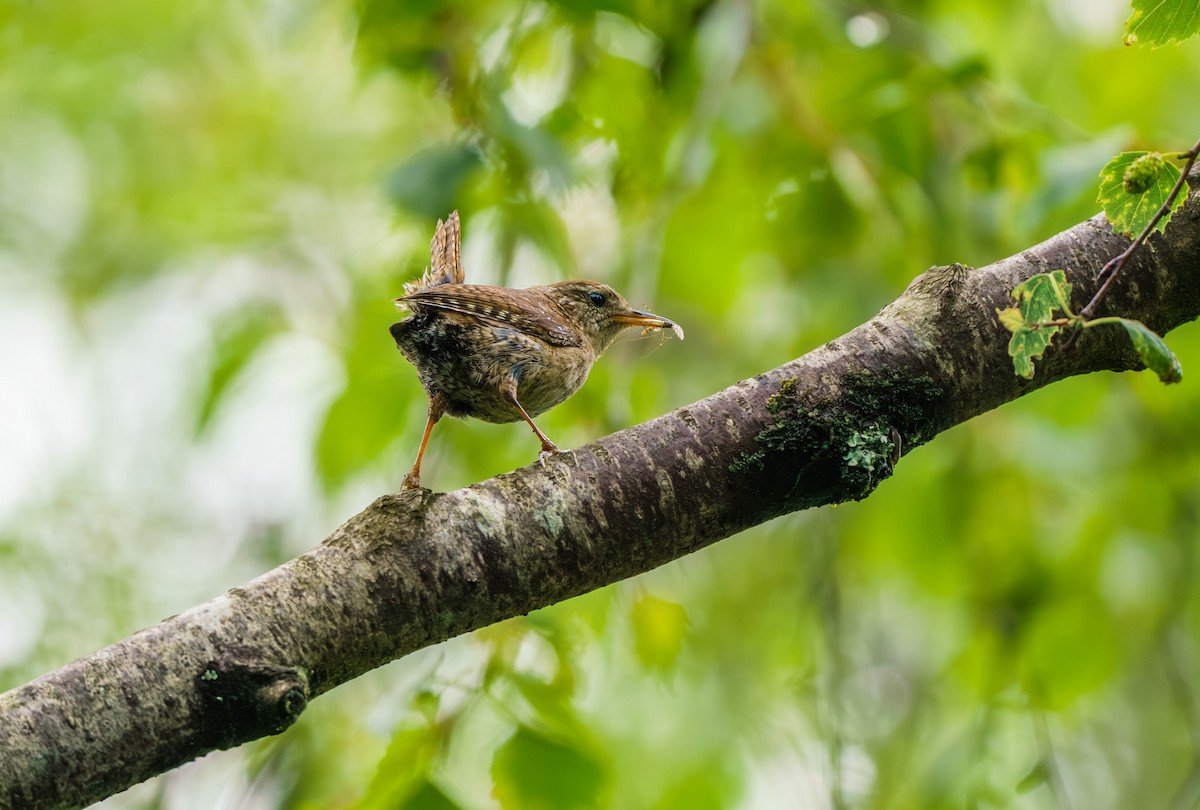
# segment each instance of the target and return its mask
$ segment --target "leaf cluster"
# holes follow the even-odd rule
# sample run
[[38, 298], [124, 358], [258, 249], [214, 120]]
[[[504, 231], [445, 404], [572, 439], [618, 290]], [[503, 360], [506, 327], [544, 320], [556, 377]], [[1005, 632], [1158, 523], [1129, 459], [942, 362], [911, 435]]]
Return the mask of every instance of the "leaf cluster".
[[1034, 362], [1041, 358], [1059, 332], [1072, 332], [1107, 325], [1119, 325], [1124, 328], [1143, 364], [1158, 375], [1162, 383], [1176, 383], [1182, 381], [1182, 368], [1178, 360], [1160, 337], [1138, 320], [1119, 317], [1087, 319], [1073, 313], [1069, 304], [1072, 285], [1066, 281], [1064, 270], [1035, 275], [1012, 290], [1018, 306], [996, 311], [1000, 323], [1012, 333], [1009, 348], [1016, 375], [1032, 380], [1034, 373]]

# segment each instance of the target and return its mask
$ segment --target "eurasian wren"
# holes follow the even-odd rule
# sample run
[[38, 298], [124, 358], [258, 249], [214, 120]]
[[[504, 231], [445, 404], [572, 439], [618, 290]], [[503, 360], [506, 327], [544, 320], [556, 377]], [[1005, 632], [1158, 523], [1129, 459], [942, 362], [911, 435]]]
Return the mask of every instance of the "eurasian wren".
[[420, 487], [420, 465], [432, 429], [443, 415], [477, 418], [487, 422], [504, 423], [525, 420], [542, 444], [539, 459], [560, 451], [532, 419], [566, 400], [582, 386], [593, 364], [625, 327], [642, 327], [646, 330], [669, 328], [682, 340], [683, 329], [663, 317], [632, 309], [621, 295], [602, 283], [579, 280], [521, 289], [465, 284], [460, 259], [460, 221], [456, 210], [444, 222], [439, 220], [431, 245], [431, 264], [419, 280], [405, 284], [405, 295], [395, 302], [412, 314], [389, 328], [402, 354], [415, 366], [428, 397], [428, 418], [415, 463], [403, 482], [406, 488]]

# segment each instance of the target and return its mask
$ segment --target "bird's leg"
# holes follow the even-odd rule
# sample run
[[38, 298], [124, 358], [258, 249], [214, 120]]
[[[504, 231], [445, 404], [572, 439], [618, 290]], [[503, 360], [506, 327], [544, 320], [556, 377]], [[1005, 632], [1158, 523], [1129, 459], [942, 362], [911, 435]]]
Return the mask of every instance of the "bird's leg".
[[547, 457], [560, 452], [559, 448], [540, 430], [520, 403], [516, 395], [516, 381], [511, 381], [501, 387], [501, 394], [511, 402], [539, 439], [542, 445], [539, 454], [539, 462], [543, 463]]
[[425, 450], [434, 425], [438, 422], [444, 412], [444, 407], [439, 395], [433, 395], [429, 398], [427, 422], [414, 465], [403, 481], [403, 488], [408, 489], [417, 489], [421, 487], [420, 480], [420, 467]]

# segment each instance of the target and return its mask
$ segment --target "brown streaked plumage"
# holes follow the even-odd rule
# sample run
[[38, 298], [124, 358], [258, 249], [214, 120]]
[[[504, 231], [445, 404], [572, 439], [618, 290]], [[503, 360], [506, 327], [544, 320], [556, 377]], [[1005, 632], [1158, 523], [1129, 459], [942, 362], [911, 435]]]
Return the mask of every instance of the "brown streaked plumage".
[[406, 488], [420, 487], [420, 465], [432, 428], [443, 415], [477, 418], [494, 424], [525, 420], [541, 442], [540, 460], [559, 450], [534, 423], [533, 418], [566, 400], [582, 386], [593, 364], [625, 328], [671, 329], [682, 339], [683, 331], [668, 319], [633, 309], [612, 287], [593, 281], [568, 281], [522, 289], [465, 284], [460, 255], [461, 234], [457, 210], [445, 222], [439, 221], [431, 245], [431, 264], [419, 280], [405, 284], [405, 295], [395, 301], [412, 313], [389, 329], [403, 355], [415, 366], [429, 399], [427, 423], [414, 466], [403, 481]]

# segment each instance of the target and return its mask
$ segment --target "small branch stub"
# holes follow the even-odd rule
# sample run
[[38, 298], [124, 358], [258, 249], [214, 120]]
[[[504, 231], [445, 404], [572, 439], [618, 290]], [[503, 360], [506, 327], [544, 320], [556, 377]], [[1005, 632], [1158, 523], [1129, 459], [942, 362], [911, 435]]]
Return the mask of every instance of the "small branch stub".
[[309, 697], [308, 679], [301, 669], [270, 664], [225, 660], [209, 662], [197, 677], [197, 685], [205, 703], [205, 732], [215, 748], [229, 748], [260, 737], [280, 733], [290, 726], [306, 708]]

